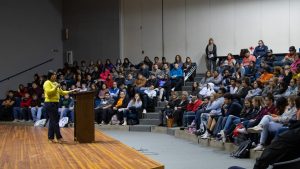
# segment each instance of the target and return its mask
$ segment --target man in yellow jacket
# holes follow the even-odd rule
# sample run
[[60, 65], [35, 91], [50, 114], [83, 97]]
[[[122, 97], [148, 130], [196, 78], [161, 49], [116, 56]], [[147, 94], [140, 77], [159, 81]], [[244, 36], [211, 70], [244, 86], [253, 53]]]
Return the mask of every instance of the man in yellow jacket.
[[78, 90], [67, 91], [63, 91], [60, 87], [59, 83], [56, 82], [57, 78], [56, 72], [52, 71], [48, 71], [48, 79], [43, 85], [45, 97], [45, 102], [44, 106], [47, 116], [48, 114], [49, 119], [49, 123], [48, 136], [49, 142], [54, 142], [54, 137], [56, 137], [57, 141], [61, 144], [63, 140], [60, 132], [59, 123], [59, 118], [58, 107], [60, 96], [60, 95], [64, 95], [72, 93], [77, 91]]

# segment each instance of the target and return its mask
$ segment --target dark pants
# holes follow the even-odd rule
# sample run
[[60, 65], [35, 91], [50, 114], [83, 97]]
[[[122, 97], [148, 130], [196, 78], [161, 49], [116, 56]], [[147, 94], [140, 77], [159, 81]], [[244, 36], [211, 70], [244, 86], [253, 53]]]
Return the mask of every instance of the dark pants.
[[1, 122], [2, 120], [6, 121], [10, 121], [13, 120], [13, 115], [12, 111], [13, 113], [13, 108], [11, 107], [8, 108], [3, 106], [2, 108], [1, 106], [0, 113], [0, 118]]
[[113, 113], [111, 108], [104, 109], [100, 108], [99, 109], [95, 109], [95, 120], [97, 123], [101, 123], [103, 121], [107, 124], [108, 124], [110, 120]]
[[22, 113], [22, 118], [27, 121], [30, 120], [32, 120], [31, 109], [30, 111], [29, 107], [23, 107], [22, 109], [21, 107]]
[[175, 91], [182, 91], [183, 81], [183, 77], [178, 77], [174, 79], [172, 79], [172, 88], [175, 88]]
[[176, 122], [177, 126], [181, 127], [183, 124], [182, 123], [184, 110], [176, 110], [174, 113], [174, 121]]
[[47, 114], [49, 118], [49, 124], [48, 135], [48, 139], [54, 139], [55, 136], [57, 140], [58, 139], [62, 138], [60, 131], [59, 122], [59, 116], [60, 118], [58, 111], [58, 103], [54, 102], [45, 102], [44, 108], [45, 106], [45, 111]]
[[[265, 149], [260, 157], [256, 161], [255, 166], [254, 164], [254, 169], [259, 169], [266, 168], [271, 164], [291, 160], [298, 158], [299, 158], [300, 154], [300, 149], [299, 145], [300, 139], [300, 126], [299, 121], [297, 127], [289, 130], [281, 134], [279, 134], [277, 138]], [[280, 168], [292, 168], [291, 166], [285, 165], [287, 166], [277, 167]], [[297, 168], [299, 168], [300, 165], [297, 163], [298, 164], [294, 164], [293, 168]]]

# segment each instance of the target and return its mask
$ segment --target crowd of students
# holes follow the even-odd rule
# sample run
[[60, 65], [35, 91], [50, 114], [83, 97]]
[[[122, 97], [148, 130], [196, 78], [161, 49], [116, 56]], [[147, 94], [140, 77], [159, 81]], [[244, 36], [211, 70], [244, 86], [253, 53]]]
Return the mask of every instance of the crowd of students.
[[[300, 59], [294, 46], [289, 47], [289, 53], [281, 60], [275, 57], [270, 49], [260, 40], [252, 55], [248, 49], [241, 50], [240, 56], [241, 60], [236, 60], [230, 52], [226, 59], [215, 66], [216, 47], [213, 43], [208, 45], [207, 51], [208, 70], [201, 81], [194, 81], [195, 71], [187, 79], [193, 83], [192, 91], [182, 91], [185, 76], [194, 65], [189, 57], [183, 62], [181, 56], [177, 55], [174, 62], [168, 63], [164, 57], [160, 60], [157, 56], [152, 62], [147, 56], [140, 64], [132, 64], [127, 57], [122, 62], [119, 58], [114, 65], [108, 58], [104, 64], [100, 60], [95, 63], [91, 61], [88, 65], [84, 60], [79, 65], [75, 61], [73, 65], [65, 64], [62, 69], [57, 70], [58, 80], [64, 90], [80, 88], [81, 91], [95, 90], [95, 123], [102, 124], [133, 125], [138, 123], [143, 113], [155, 111], [156, 102], [166, 102], [166, 106], [161, 111], [161, 125], [166, 125], [167, 119], [173, 119], [176, 125], [180, 127], [188, 127], [189, 131], [205, 139], [213, 137], [222, 141], [236, 141], [240, 138], [249, 138], [258, 144], [254, 150], [261, 150], [269, 143], [270, 139], [287, 130], [289, 124], [300, 119], [299, 109], [300, 101], [299, 96], [300, 76]], [[47, 117], [43, 110], [43, 93], [42, 84], [46, 80], [45, 76], [35, 74], [33, 82], [27, 86], [19, 85], [18, 91], [9, 91], [6, 98], [2, 102], [0, 113], [1, 120], [26, 121], [36, 121]], [[74, 101], [72, 96], [67, 95], [61, 98], [59, 111], [61, 117], [69, 117], [70, 121], [74, 122]]]
[[[194, 64], [188, 56], [183, 63], [181, 56], [177, 55], [174, 62], [168, 63], [164, 57], [161, 60], [156, 56], [152, 62], [147, 56], [140, 64], [132, 64], [127, 57], [122, 62], [119, 58], [114, 65], [108, 58], [104, 64], [100, 60], [95, 63], [92, 61], [88, 64], [83, 60], [80, 65], [76, 62], [72, 65], [65, 64], [63, 68], [57, 70], [58, 82], [64, 90], [77, 88], [81, 91], [95, 91], [95, 122], [101, 124], [121, 124], [125, 125], [130, 124], [138, 124], [142, 113], [147, 113], [147, 111], [154, 111], [157, 101], [168, 101], [171, 91], [181, 91], [184, 79], [184, 74], [190, 71]], [[17, 91], [9, 90], [7, 96], [2, 102], [0, 113], [0, 120], [13, 120], [14, 122], [25, 121], [34, 122], [48, 117], [43, 110], [44, 95], [42, 86], [47, 76], [35, 74], [33, 81], [26, 86], [20, 84]], [[61, 96], [59, 107], [60, 117], [69, 117], [69, 122], [74, 122], [74, 99], [72, 95]], [[194, 73], [188, 78], [192, 81], [196, 73]]]

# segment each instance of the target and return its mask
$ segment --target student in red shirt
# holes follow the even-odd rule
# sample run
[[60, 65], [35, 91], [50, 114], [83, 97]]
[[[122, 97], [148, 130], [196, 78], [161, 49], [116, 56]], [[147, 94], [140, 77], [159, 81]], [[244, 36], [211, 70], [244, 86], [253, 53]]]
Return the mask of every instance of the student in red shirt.
[[185, 113], [184, 111], [183, 118], [183, 124], [184, 126], [188, 126], [188, 124], [190, 124], [195, 118], [195, 113], [202, 104], [202, 100], [200, 95], [196, 95], [198, 96], [193, 96], [191, 100], [190, 99], [190, 103], [187, 105], [187, 109]]
[[23, 123], [25, 121], [32, 122], [31, 112], [30, 108], [31, 104], [31, 100], [32, 100], [29, 93], [27, 91], [24, 95], [24, 97], [22, 97], [21, 106], [21, 110], [23, 121], [22, 119]]

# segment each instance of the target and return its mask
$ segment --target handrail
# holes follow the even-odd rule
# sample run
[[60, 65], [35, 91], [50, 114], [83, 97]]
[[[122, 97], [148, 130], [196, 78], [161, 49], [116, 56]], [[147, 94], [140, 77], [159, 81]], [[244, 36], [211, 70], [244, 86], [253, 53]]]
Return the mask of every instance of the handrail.
[[196, 63], [195, 65], [193, 65], [189, 72], [185, 75], [184, 79], [184, 83], [194, 72], [195, 70], [196, 72], [197, 67]]
[[5, 81], [15, 77], [26, 72], [38, 67], [43, 65], [54, 60], [54, 58], [50, 58], [52, 59], [49, 59], [41, 63], [31, 67], [25, 70], [19, 72], [15, 74], [1, 80], [0, 79], [0, 83], [4, 82]]

